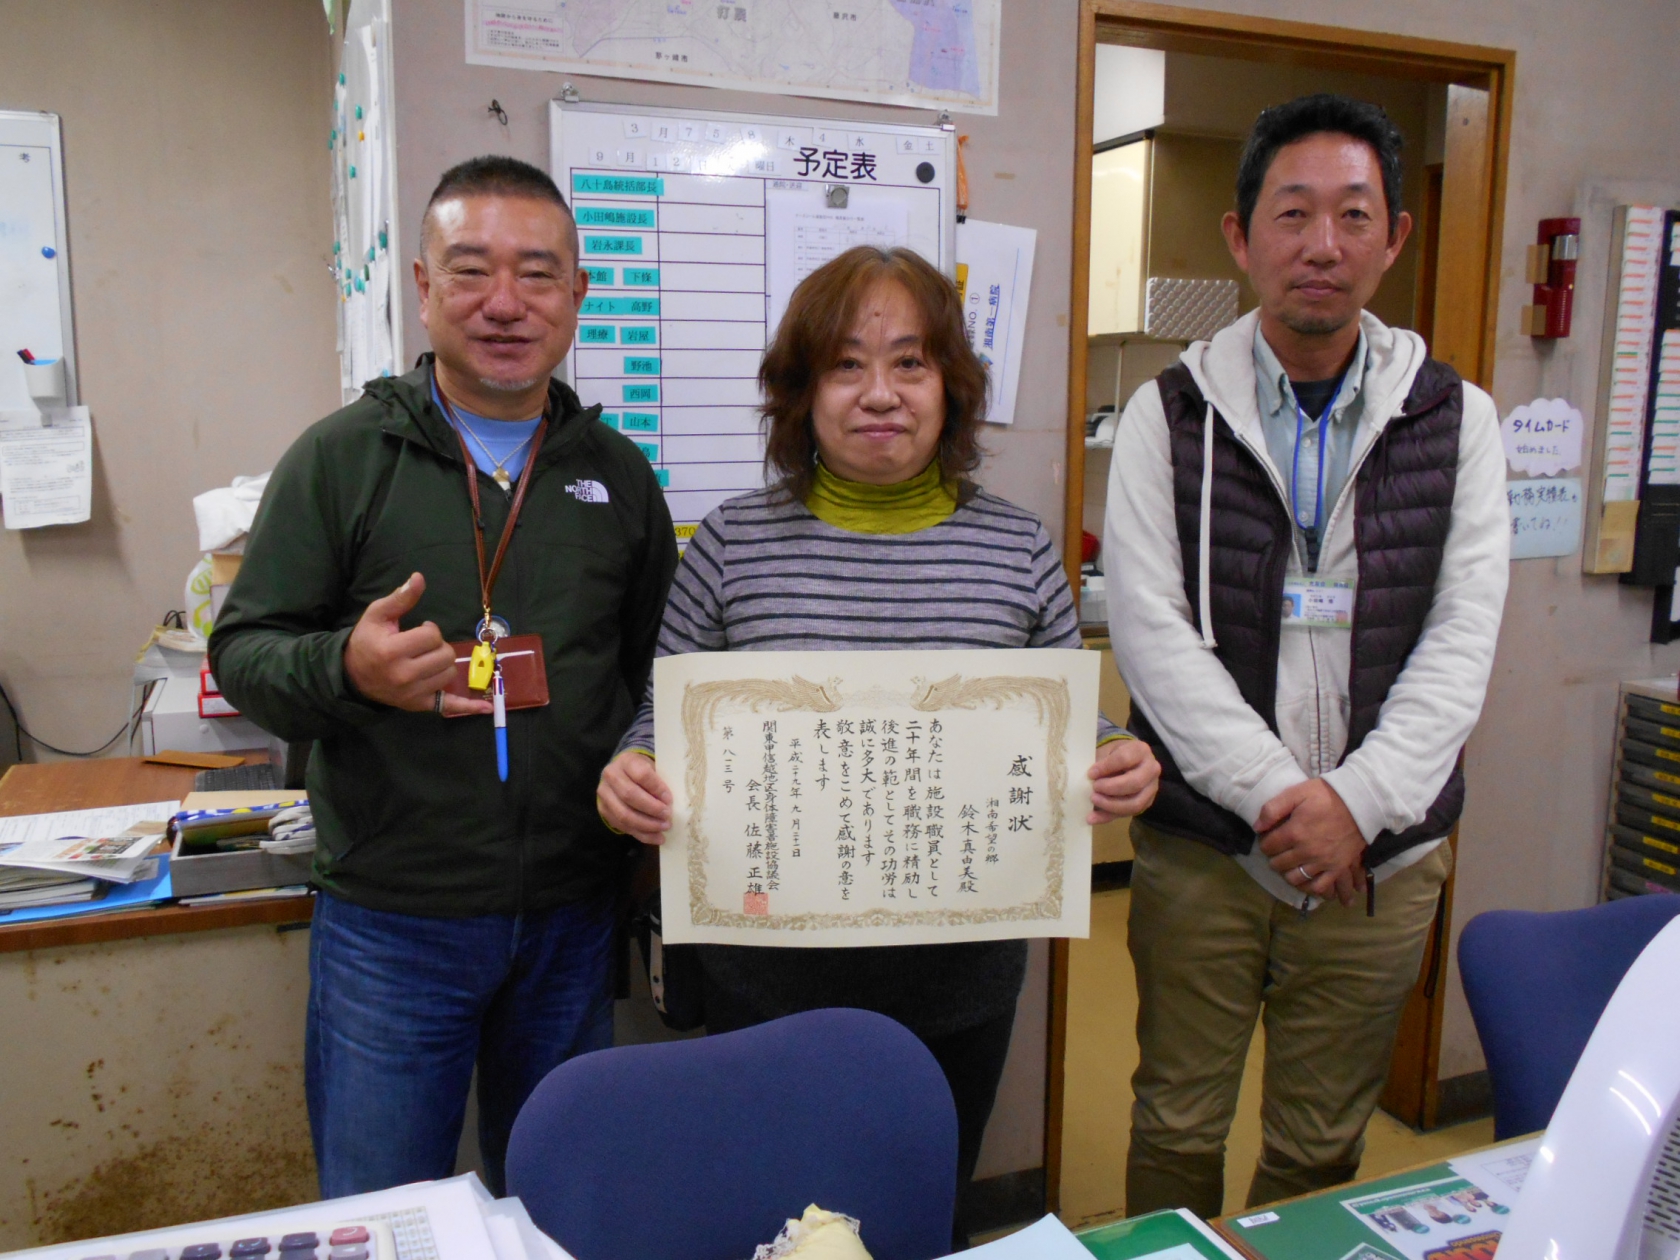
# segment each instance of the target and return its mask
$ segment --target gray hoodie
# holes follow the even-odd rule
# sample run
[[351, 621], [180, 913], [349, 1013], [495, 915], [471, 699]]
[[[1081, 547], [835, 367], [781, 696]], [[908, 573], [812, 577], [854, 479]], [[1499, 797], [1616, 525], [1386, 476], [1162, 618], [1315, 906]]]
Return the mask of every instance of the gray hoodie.
[[[1400, 831], [1419, 823], [1441, 789], [1479, 716], [1491, 668], [1508, 580], [1510, 528], [1497, 411], [1487, 393], [1466, 382], [1453, 516], [1431, 611], [1420, 639], [1385, 702], [1377, 727], [1345, 761], [1351, 638], [1347, 629], [1290, 627], [1283, 636], [1278, 665], [1276, 735], [1245, 700], [1194, 624], [1186, 593], [1176, 524], [1167, 426], [1158, 387], [1152, 381], [1134, 394], [1118, 425], [1110, 475], [1104, 549], [1112, 637], [1117, 664], [1135, 700], [1166, 742], [1190, 786], [1253, 824], [1267, 802], [1284, 789], [1312, 777], [1322, 777], [1341, 797], [1368, 843], [1385, 830]], [[1370, 352], [1348, 480], [1328, 510], [1316, 577], [1357, 582], [1353, 500], [1357, 472], [1384, 426], [1399, 412], [1427, 351], [1417, 334], [1388, 327], [1366, 312], [1361, 321]], [[1287, 510], [1286, 480], [1271, 458], [1260, 420], [1253, 352], [1258, 313], [1253, 311], [1181, 356], [1208, 401], [1269, 474]], [[1258, 846], [1240, 861], [1273, 896], [1300, 905], [1303, 895], [1274, 872]], [[1409, 849], [1373, 872], [1379, 880], [1430, 853], [1432, 842]], [[1287, 576], [1304, 577], [1307, 564], [1298, 535]]]

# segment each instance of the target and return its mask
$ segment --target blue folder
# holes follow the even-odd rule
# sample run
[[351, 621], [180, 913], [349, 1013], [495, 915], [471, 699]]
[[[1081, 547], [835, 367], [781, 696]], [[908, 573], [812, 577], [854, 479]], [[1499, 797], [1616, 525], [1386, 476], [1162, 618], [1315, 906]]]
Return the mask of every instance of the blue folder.
[[158, 856], [159, 870], [156, 876], [126, 884], [111, 884], [103, 897], [63, 904], [23, 907], [0, 912], [0, 926], [78, 916], [95, 915], [142, 908], [173, 899], [168, 854]]

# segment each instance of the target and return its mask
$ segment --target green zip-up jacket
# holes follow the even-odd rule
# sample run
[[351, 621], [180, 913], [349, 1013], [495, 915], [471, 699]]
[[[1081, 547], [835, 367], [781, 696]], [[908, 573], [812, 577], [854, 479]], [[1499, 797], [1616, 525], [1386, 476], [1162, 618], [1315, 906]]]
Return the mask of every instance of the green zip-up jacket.
[[[494, 607], [516, 633], [542, 635], [551, 697], [548, 707], [508, 713], [509, 780], [498, 781], [491, 720], [398, 711], [358, 696], [342, 668], [346, 641], [366, 606], [419, 570], [428, 587], [402, 628], [434, 621], [449, 641], [469, 639], [481, 614], [470, 502], [459, 440], [430, 398], [430, 355], [421, 370], [369, 383], [365, 396], [308, 429], [277, 464], [254, 522], [242, 565], [211, 636], [209, 663], [225, 695], [260, 727], [287, 740], [314, 740], [307, 785], [319, 834], [315, 879], [334, 895], [379, 911], [448, 917], [540, 911], [605, 892], [624, 868], [628, 841], [609, 832], [595, 812], [597, 780], [644, 693], [676, 554], [672, 523], [653, 470], [640, 451], [557, 381], [550, 386], [551, 420], [494, 594]], [[477, 469], [489, 559], [500, 536], [512, 498]]]

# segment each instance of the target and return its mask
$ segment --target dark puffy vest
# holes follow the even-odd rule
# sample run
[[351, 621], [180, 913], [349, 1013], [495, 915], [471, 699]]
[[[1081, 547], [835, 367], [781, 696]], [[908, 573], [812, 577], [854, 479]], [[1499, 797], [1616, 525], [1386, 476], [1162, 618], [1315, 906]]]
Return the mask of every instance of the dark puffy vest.
[[[1419, 638], [1430, 609], [1451, 521], [1463, 407], [1463, 384], [1453, 368], [1430, 359], [1420, 368], [1400, 414], [1389, 421], [1355, 476], [1354, 521], [1358, 574], [1352, 630], [1346, 758], [1375, 727], [1381, 707]], [[1210, 558], [1211, 605], [1217, 655], [1246, 700], [1276, 733], [1276, 685], [1282, 627], [1281, 608], [1294, 526], [1269, 473], [1216, 412]], [[1199, 539], [1206, 403], [1189, 370], [1179, 363], [1157, 378], [1169, 430], [1176, 516], [1186, 595], [1200, 632]], [[1233, 854], [1250, 852], [1256, 835], [1242, 818], [1188, 786], [1163, 741], [1137, 705], [1131, 707], [1130, 729], [1150, 744], [1163, 769], [1158, 797], [1142, 818], [1153, 826]], [[1366, 864], [1373, 868], [1409, 847], [1447, 834], [1462, 810], [1464, 787], [1461, 765], [1454, 771], [1422, 822], [1402, 832], [1383, 832], [1367, 850]]]

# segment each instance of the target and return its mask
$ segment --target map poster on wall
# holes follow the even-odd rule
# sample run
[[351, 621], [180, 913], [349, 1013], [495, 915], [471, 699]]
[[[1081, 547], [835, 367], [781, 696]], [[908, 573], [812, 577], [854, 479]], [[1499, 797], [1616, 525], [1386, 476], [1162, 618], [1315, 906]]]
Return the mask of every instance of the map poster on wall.
[[465, 0], [467, 63], [637, 79], [987, 114], [998, 113], [998, 67], [1002, 0]]
[[655, 664], [655, 721], [660, 770], [673, 795], [673, 825], [660, 852], [664, 940], [778, 946], [859, 946], [1088, 935], [1090, 900], [1089, 766], [1095, 755], [1097, 662], [1093, 652], [1036, 649], [976, 651], [703, 652], [662, 658]]

